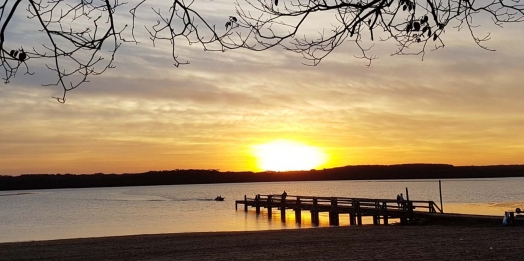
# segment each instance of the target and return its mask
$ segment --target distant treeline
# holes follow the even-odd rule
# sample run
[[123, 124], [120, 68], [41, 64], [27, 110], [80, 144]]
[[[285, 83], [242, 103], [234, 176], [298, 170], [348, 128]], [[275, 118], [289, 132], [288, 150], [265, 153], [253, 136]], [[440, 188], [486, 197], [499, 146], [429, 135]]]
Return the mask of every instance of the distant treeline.
[[401, 165], [370, 165], [350, 166], [319, 170], [279, 172], [221, 172], [217, 170], [176, 170], [150, 171], [145, 173], [127, 174], [83, 174], [79, 175], [69, 174], [27, 174], [19, 176], [0, 176], [0, 190], [16, 190], [39, 189], [102, 187], [135, 186], [188, 184], [229, 183], [248, 182], [299, 181], [340, 180], [366, 180], [389, 179], [433, 179], [466, 178], [518, 177], [524, 177], [524, 165], [471, 166], [457, 166], [442, 164], [403, 164]]

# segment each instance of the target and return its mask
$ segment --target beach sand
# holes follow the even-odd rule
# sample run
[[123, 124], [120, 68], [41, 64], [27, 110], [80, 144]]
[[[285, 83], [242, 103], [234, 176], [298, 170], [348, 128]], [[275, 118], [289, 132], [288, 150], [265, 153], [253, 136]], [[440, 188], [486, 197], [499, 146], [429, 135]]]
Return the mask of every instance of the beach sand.
[[243, 232], [192, 233], [126, 236], [13, 243], [0, 243], [0, 260], [87, 260], [91, 261], [114, 260], [299, 260], [481, 260], [524, 260], [524, 227], [506, 227], [444, 226], [440, 225], [420, 226], [370, 226], [336, 227], [304, 229]]

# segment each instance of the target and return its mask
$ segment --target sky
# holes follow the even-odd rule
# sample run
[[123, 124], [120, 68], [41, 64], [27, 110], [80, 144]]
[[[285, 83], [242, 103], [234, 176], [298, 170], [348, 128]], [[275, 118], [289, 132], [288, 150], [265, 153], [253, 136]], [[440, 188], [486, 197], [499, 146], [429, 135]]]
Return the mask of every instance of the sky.
[[[30, 64], [31, 76], [20, 74], [8, 84], [0, 85], [0, 175], [17, 175], [27, 173], [134, 173], [153, 170], [190, 169], [218, 169], [222, 171], [263, 171], [255, 150], [262, 145], [277, 141], [287, 141], [321, 150], [326, 159], [315, 168], [368, 164], [440, 163], [464, 165], [524, 164], [524, 89], [522, 83], [524, 52], [521, 47], [523, 24], [515, 24], [499, 28], [490, 28], [492, 40], [487, 43], [495, 52], [486, 51], [476, 46], [468, 32], [448, 29], [443, 37], [445, 48], [427, 53], [423, 59], [419, 56], [390, 56], [392, 48], [386, 45], [377, 49], [379, 58], [368, 68], [365, 61], [353, 57], [357, 53], [353, 43], [347, 42], [315, 67], [304, 66], [302, 56], [277, 48], [262, 52], [231, 50], [224, 52], [204, 52], [200, 46], [179, 44], [179, 54], [191, 64], [174, 67], [169, 48], [161, 44], [154, 47], [147, 39], [141, 38], [140, 44], [124, 44], [116, 55], [115, 68], [101, 75], [90, 78], [90, 82], [67, 94], [67, 102], [63, 105], [50, 97], [61, 95], [61, 88], [41, 86], [50, 80], [38, 62]], [[26, 46], [40, 42], [40, 37], [31, 35], [35, 27], [22, 16], [16, 19], [16, 30], [9, 35]], [[228, 16], [235, 11], [230, 1], [214, 1], [214, 7], [204, 7], [202, 12]], [[152, 14], [146, 11], [139, 17], [145, 21], [154, 21]], [[218, 15], [210, 20], [220, 22]]]

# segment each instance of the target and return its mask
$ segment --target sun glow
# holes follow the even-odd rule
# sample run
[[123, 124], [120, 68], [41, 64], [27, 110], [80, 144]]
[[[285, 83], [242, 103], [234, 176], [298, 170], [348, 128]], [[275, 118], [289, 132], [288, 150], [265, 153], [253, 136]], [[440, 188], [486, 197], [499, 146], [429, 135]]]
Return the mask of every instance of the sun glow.
[[264, 144], [253, 146], [254, 154], [257, 157], [259, 169], [266, 171], [278, 171], [301, 170], [308, 170], [313, 169], [323, 164], [327, 161], [327, 156], [321, 149], [295, 142], [284, 140], [277, 140]]

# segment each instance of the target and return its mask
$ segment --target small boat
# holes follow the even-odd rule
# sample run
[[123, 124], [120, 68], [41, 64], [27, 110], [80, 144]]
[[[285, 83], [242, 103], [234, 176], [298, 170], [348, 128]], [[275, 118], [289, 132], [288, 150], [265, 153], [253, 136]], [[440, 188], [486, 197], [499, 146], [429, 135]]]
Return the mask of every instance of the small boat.
[[224, 197], [220, 196], [218, 196], [213, 200], [218, 201], [224, 201]]

